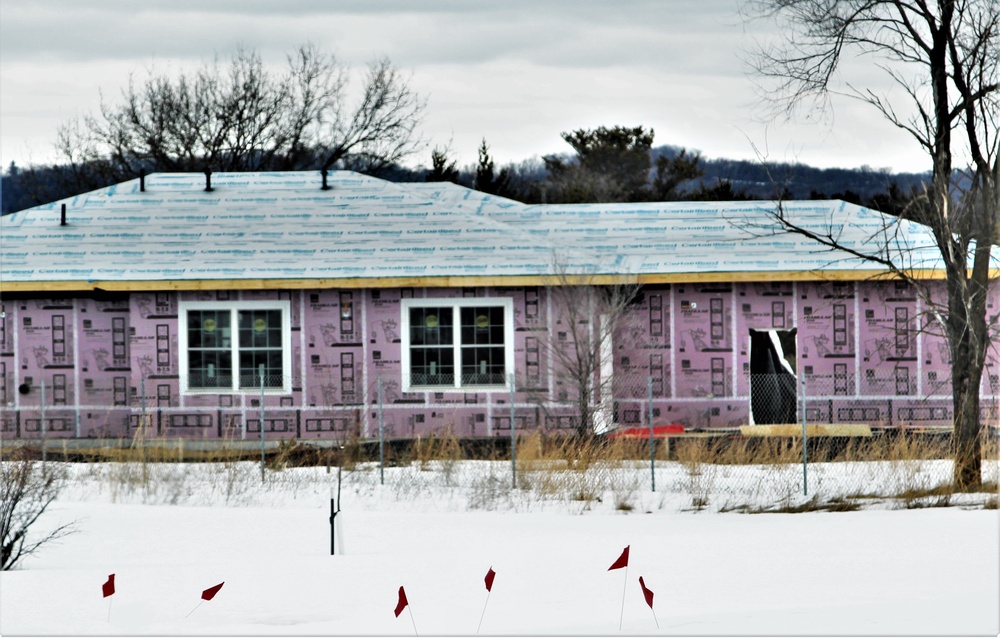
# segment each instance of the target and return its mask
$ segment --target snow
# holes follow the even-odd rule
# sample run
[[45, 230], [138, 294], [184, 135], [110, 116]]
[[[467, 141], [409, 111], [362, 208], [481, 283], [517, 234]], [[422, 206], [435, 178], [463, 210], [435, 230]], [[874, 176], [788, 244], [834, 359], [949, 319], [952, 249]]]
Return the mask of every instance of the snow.
[[[78, 532], [28, 558], [18, 570], [0, 573], [0, 634], [14, 635], [412, 635], [473, 635], [482, 616], [482, 635], [598, 634], [631, 634], [708, 635], [862, 634], [867, 635], [997, 635], [1000, 630], [1000, 520], [999, 511], [961, 506], [909, 509], [882, 505], [858, 511], [748, 514], [691, 509], [691, 497], [664, 463], [655, 494], [637, 481], [630, 495], [631, 511], [615, 509], [622, 498], [608, 491], [589, 501], [546, 496], [532, 487], [509, 494], [509, 463], [465, 462], [452, 469], [388, 468], [384, 487], [370, 465], [344, 475], [338, 555], [330, 556], [329, 498], [336, 485], [336, 469], [302, 468], [269, 471], [264, 486], [254, 464], [149, 466], [150, 484], [138, 481], [138, 466], [104, 464], [68, 466], [74, 478], [42, 522], [50, 526], [76, 519]], [[631, 546], [628, 570], [607, 571], [626, 545]], [[474, 472], [492, 477], [489, 494], [467, 482]], [[402, 584], [411, 605], [397, 619], [392, 613]], [[224, 580], [225, 585], [213, 601], [201, 602], [201, 591]], [[104, 600], [100, 586], [115, 572], [117, 594]], [[642, 598], [640, 575], [654, 594], [655, 617]], [[488, 600], [483, 578], [492, 566], [497, 575]], [[835, 482], [830, 469], [825, 489]]]

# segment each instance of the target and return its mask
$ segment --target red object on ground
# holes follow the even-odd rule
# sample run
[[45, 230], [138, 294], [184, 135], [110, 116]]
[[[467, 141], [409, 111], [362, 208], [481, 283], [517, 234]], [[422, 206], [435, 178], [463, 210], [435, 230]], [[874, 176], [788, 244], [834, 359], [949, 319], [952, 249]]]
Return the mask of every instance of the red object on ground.
[[[620, 429], [608, 434], [608, 438], [634, 438], [649, 439], [649, 427], [632, 427]], [[683, 434], [685, 431], [684, 426], [680, 424], [671, 424], [667, 425], [653, 426], [653, 438], [663, 438], [672, 434]]]
[[222, 587], [224, 582], [217, 585], [207, 589], [203, 591], [202, 595], [202, 599], [207, 601], [212, 600]]
[[396, 617], [398, 617], [408, 604], [408, 603], [403, 586], [400, 586], [398, 593], [398, 601], [394, 611]]
[[102, 586], [103, 597], [109, 597], [115, 593], [115, 586], [114, 584], [115, 574], [110, 574], [107, 581]]
[[495, 573], [491, 566], [485, 578], [485, 583], [487, 591], [491, 592], [492, 585], [495, 577]]
[[630, 546], [626, 546], [619, 558], [609, 567], [608, 571], [609, 571], [629, 566], [628, 565], [629, 550]]
[[642, 589], [645, 600], [648, 606], [652, 609], [653, 607], [653, 601], [654, 593], [649, 589], [645, 585], [642, 577], [640, 575], [639, 579], [639, 583]]

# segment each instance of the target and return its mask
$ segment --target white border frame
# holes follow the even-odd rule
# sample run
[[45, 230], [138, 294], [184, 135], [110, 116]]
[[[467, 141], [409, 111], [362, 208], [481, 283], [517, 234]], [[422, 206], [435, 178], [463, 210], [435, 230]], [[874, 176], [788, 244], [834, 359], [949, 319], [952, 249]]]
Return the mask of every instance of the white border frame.
[[[239, 389], [239, 371], [234, 369], [233, 386], [229, 388], [194, 389], [188, 388], [188, 336], [187, 313], [192, 310], [228, 310], [232, 312], [255, 310], [280, 310], [282, 314], [282, 388], [264, 388], [264, 393], [272, 395], [292, 393], [292, 349], [290, 300], [254, 300], [242, 301], [238, 300], [218, 301], [180, 301], [178, 303], [178, 355], [180, 390], [181, 394], [198, 395], [217, 395], [221, 394], [260, 395], [260, 389]], [[238, 324], [233, 316], [231, 324], [233, 328], [232, 348], [234, 364], [238, 367]]]
[[[401, 299], [401, 356], [402, 392], [509, 392], [514, 371], [514, 338], [515, 334], [514, 327], [513, 298], [409, 298]], [[430, 307], [449, 307], [453, 308], [455, 320], [454, 328], [456, 337], [453, 347], [455, 351], [456, 370], [454, 386], [414, 386], [410, 384], [410, 333], [409, 312], [411, 308]], [[498, 385], [461, 385], [461, 376], [460, 309], [464, 307], [484, 307], [487, 306], [501, 306], [504, 310], [505, 383]]]

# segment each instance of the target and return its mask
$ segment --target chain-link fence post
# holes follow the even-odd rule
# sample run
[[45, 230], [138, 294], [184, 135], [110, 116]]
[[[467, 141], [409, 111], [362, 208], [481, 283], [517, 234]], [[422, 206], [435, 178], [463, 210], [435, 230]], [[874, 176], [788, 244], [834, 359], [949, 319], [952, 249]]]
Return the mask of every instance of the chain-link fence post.
[[808, 455], [807, 416], [806, 393], [806, 383], [805, 376], [803, 373], [801, 381], [801, 406], [802, 442], [803, 487], [803, 495], [808, 496], [808, 484], [807, 475]]
[[143, 466], [145, 469], [146, 459], [145, 430], [147, 422], [146, 419], [146, 396], [145, 377], [142, 377], [140, 385], [141, 389], [141, 410], [139, 426], [139, 433], [141, 445], [141, 457]]
[[261, 478], [263, 484], [265, 481], [265, 430], [264, 381], [264, 364], [260, 364], [259, 368], [260, 386], [260, 432], [261, 454], [261, 460], [260, 464]]
[[147, 423], [146, 418], [146, 398], [145, 377], [142, 377], [140, 381], [141, 393], [140, 391], [141, 403], [141, 408], [139, 425], [137, 434], [139, 439], [142, 474], [142, 478], [144, 493], [148, 494], [149, 481], [148, 480], [148, 470], [146, 454], [146, 429]]
[[377, 380], [378, 384], [377, 388], [378, 416], [379, 447], [380, 469], [380, 484], [384, 486], [384, 430], [383, 407], [383, 384], [381, 374], [379, 374]]
[[515, 414], [515, 392], [514, 377], [512, 373], [509, 378], [510, 394], [509, 392], [510, 408], [511, 448], [512, 480], [512, 488], [517, 489], [516, 472], [516, 437]]
[[648, 410], [649, 432], [650, 465], [651, 479], [651, 491], [655, 492], [655, 449], [654, 428], [653, 391], [653, 379], [650, 375], [648, 378]]
[[41, 379], [41, 396], [40, 419], [41, 449], [42, 447], [42, 460], [44, 464], [47, 460], [46, 439], [46, 434], [47, 432], [45, 415], [46, 405], [45, 378]]

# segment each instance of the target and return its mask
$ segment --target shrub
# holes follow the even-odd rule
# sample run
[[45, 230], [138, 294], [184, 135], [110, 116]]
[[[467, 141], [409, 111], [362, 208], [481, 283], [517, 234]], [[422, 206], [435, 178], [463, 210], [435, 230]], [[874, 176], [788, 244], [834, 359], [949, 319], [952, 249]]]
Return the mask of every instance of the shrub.
[[24, 558], [36, 552], [41, 546], [64, 536], [72, 531], [72, 523], [66, 524], [46, 533], [34, 534], [32, 528], [59, 494], [65, 482], [65, 470], [61, 464], [40, 462], [30, 458], [22, 448], [16, 451], [9, 460], [0, 464], [0, 570], [11, 570]]

